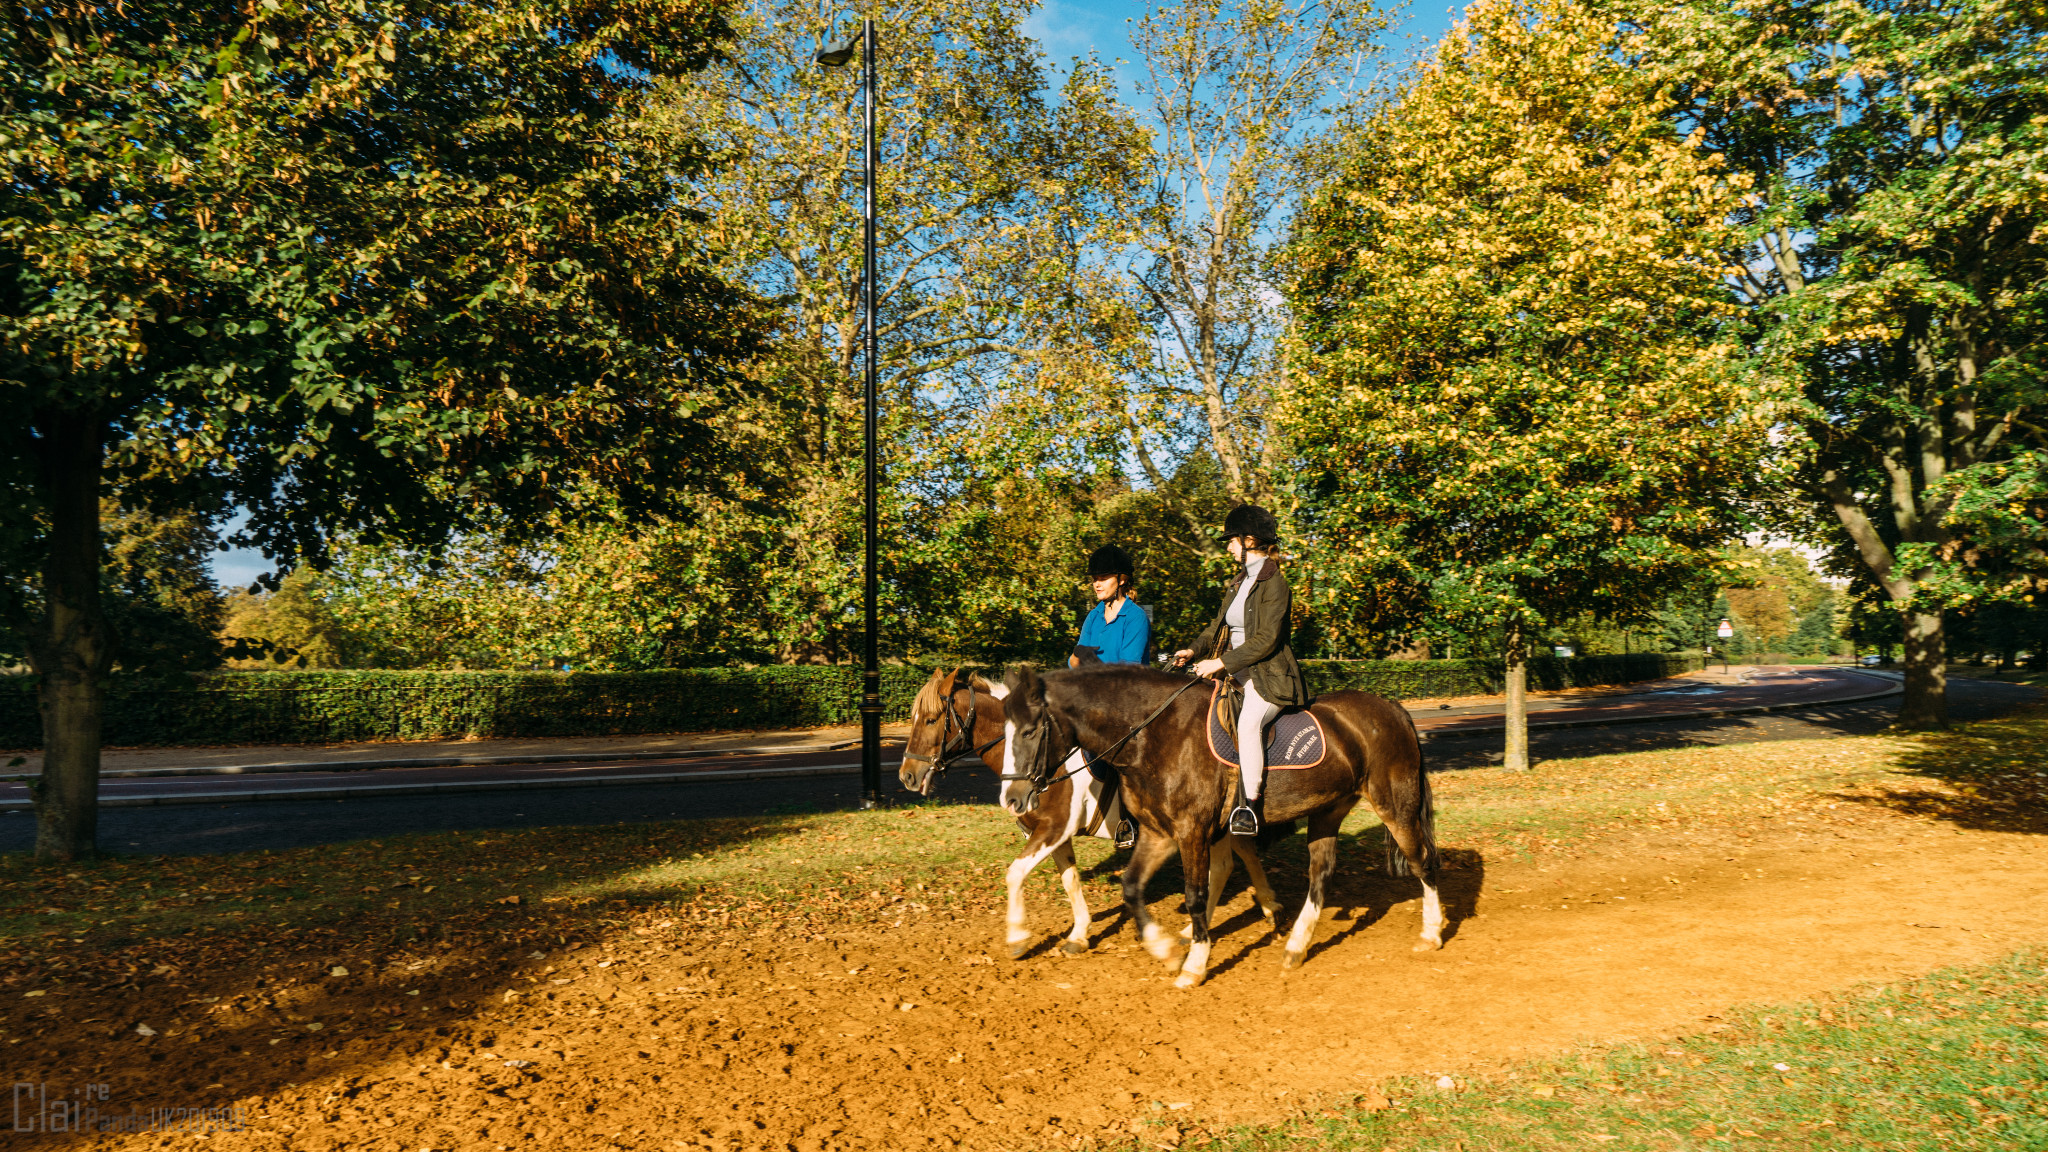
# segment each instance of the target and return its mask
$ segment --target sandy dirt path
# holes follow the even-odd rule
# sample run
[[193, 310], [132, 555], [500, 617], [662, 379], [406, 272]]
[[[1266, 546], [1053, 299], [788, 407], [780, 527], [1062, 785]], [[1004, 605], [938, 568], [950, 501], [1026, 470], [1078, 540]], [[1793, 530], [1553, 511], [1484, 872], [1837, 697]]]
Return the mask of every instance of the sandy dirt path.
[[[2048, 937], [2048, 836], [1969, 830], [1882, 810], [1846, 812], [1788, 830], [1682, 844], [1654, 833], [1620, 833], [1580, 850], [1491, 864], [1453, 849], [1446, 891], [1457, 930], [1441, 953], [1411, 953], [1419, 918], [1413, 882], [1382, 878], [1354, 856], [1306, 968], [1282, 974], [1278, 940], [1267, 936], [1235, 878], [1209, 983], [1178, 993], [1112, 910], [1097, 914], [1098, 950], [1081, 958], [993, 959], [1001, 925], [993, 915], [923, 912], [907, 901], [900, 924], [801, 941], [762, 936], [748, 949], [701, 949], [640, 912], [608, 944], [506, 958], [487, 982], [455, 979], [456, 957], [420, 958], [379, 973], [277, 992], [255, 986], [255, 973], [204, 973], [216, 1001], [143, 990], [61, 1005], [79, 1025], [7, 1044], [16, 1078], [110, 1083], [110, 1108], [241, 1104], [248, 1129], [207, 1138], [220, 1150], [774, 1149], [1057, 1148], [1127, 1145], [1133, 1120], [1174, 1120], [1189, 1134], [1287, 1117], [1400, 1072], [1475, 1074], [1579, 1043], [1707, 1030], [1730, 1004], [1795, 998], [1989, 957]], [[15, 1147], [157, 1147], [192, 1136], [16, 1136]], [[448, 1000], [439, 1027], [384, 1023]], [[1057, 933], [1064, 907], [1037, 900], [1033, 925]], [[1288, 899], [1300, 877], [1276, 877]]]

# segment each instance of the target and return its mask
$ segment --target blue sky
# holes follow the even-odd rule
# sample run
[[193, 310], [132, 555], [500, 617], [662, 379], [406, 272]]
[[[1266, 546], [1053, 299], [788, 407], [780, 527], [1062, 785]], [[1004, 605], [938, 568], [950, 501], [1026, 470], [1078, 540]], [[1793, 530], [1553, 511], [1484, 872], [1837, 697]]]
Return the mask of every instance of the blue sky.
[[[1093, 52], [1106, 62], [1131, 61], [1134, 55], [1129, 42], [1129, 24], [1155, 6], [1139, 3], [1086, 2], [1082, 0], [1046, 0], [1040, 10], [1026, 22], [1026, 31], [1039, 40], [1052, 63], [1063, 66], [1070, 58]], [[1444, 5], [1442, 0], [1420, 0], [1420, 4], [1397, 14], [1391, 23], [1385, 48], [1388, 61], [1410, 59], [1446, 32], [1459, 9]], [[248, 549], [217, 554], [213, 564], [215, 575], [224, 588], [244, 587], [272, 567], [259, 553]], [[1125, 70], [1125, 78], [1140, 74]]]
[[[1086, 2], [1082, 0], [1046, 0], [1038, 13], [1026, 22], [1026, 29], [1042, 43], [1048, 56], [1058, 64], [1092, 50], [1105, 61], [1130, 60], [1135, 56], [1129, 46], [1127, 24], [1151, 10], [1155, 5], [1139, 3]], [[1441, 36], [1450, 26], [1460, 6], [1445, 5], [1442, 0], [1421, 0], [1393, 18], [1386, 47], [1388, 59], [1404, 59]]]

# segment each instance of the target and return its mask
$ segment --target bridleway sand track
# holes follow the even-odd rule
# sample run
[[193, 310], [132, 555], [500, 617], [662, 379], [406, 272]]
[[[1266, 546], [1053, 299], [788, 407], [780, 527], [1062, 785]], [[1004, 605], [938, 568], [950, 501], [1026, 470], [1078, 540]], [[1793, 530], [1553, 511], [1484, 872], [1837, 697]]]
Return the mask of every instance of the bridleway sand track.
[[[73, 1075], [115, 1081], [117, 1097], [140, 1103], [182, 1080], [210, 1105], [240, 1100], [250, 1128], [206, 1137], [213, 1149], [642, 1149], [1061, 1148], [1129, 1145], [1135, 1121], [1169, 1120], [1190, 1137], [1238, 1123], [1278, 1120], [1396, 1073], [1482, 1074], [1507, 1062], [1583, 1042], [1700, 1031], [1731, 1003], [1787, 999], [1992, 956], [2048, 937], [2048, 837], [1971, 830], [1883, 811], [1836, 823], [1676, 846], [1648, 832], [1610, 837], [1577, 851], [1494, 864], [1454, 851], [1446, 888], [1457, 931], [1441, 953], [1411, 953], [1418, 920], [1413, 882], [1385, 879], [1355, 854], [1340, 864], [1349, 879], [1305, 969], [1285, 974], [1237, 879], [1209, 983], [1179, 992], [1110, 910], [1097, 915], [1098, 950], [1070, 960], [1043, 949], [1020, 963], [993, 959], [1001, 925], [993, 914], [953, 920], [908, 911], [902, 924], [801, 943], [761, 938], [748, 949], [711, 950], [668, 936], [658, 914], [641, 917], [605, 945], [519, 958], [492, 986], [466, 989], [480, 1006], [430, 1035], [354, 1041], [332, 1053], [272, 1063], [265, 1031], [166, 1026], [159, 1037], [80, 1038], [52, 1054]], [[436, 961], [297, 1006], [332, 1021], [431, 984]], [[193, 1136], [16, 1136], [17, 1148], [187, 1146]], [[143, 997], [112, 1008], [125, 1020], [199, 1013]], [[1053, 939], [1064, 908], [1041, 899], [1033, 919]]]

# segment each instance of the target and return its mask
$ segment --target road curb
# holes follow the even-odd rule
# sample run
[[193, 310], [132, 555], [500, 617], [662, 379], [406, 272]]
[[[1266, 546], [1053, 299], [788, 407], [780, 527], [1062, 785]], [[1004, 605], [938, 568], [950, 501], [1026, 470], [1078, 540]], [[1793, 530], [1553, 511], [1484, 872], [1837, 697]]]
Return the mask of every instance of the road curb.
[[[1903, 694], [1903, 684], [1895, 684], [1882, 691], [1855, 696], [1813, 701], [1606, 719], [1541, 722], [1532, 720], [1528, 725], [1529, 731], [1558, 730], [1624, 726], [1685, 720], [1722, 718], [1837, 706], [1866, 702]], [[1423, 741], [1462, 739], [1504, 733], [1505, 723], [1453, 731], [1421, 731], [1417, 733]], [[1851, 674], [1868, 676], [1872, 674], [1852, 671]]]
[[[142, 807], [282, 801], [337, 800], [462, 792], [513, 791], [549, 788], [731, 782], [748, 780], [858, 774], [862, 765], [857, 762], [819, 766], [646, 774], [623, 776], [379, 785], [330, 788], [284, 789], [242, 792], [218, 792], [100, 797], [99, 807]], [[34, 806], [31, 800], [0, 800], [0, 812], [29, 810]]]

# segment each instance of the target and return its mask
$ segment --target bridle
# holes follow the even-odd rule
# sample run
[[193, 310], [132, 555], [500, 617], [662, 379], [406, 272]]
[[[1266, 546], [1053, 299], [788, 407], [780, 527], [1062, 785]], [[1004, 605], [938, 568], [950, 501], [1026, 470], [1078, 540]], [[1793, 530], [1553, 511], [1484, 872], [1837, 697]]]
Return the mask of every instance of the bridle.
[[1050, 733], [1052, 718], [1045, 714], [1031, 731], [1037, 734], [1035, 755], [1027, 773], [999, 773], [1001, 781], [1027, 781], [1031, 786], [1023, 802], [1022, 812], [1029, 812], [1035, 809], [1041, 795], [1054, 784], [1089, 770], [1098, 762], [1104, 762], [1158, 718], [1183, 694], [1197, 685], [1207, 682], [1204, 678], [1190, 678], [1188, 682], [1177, 689], [1148, 716], [1098, 754], [1089, 755], [1081, 766], [1056, 775], [1057, 766], [1065, 758], [1052, 755]]
[[[940, 718], [940, 733], [937, 756], [930, 756], [905, 749], [903, 760], [928, 762], [933, 765], [929, 778], [945, 772], [956, 762], [971, 758], [979, 758], [983, 752], [1002, 742], [1003, 737], [999, 736], [978, 746], [971, 745], [978, 709], [978, 694], [973, 689], [970, 676], [963, 669], [956, 671], [954, 681], [942, 697], [944, 711]], [[956, 704], [956, 696], [963, 688], [967, 690], [969, 699], [964, 718]]]

